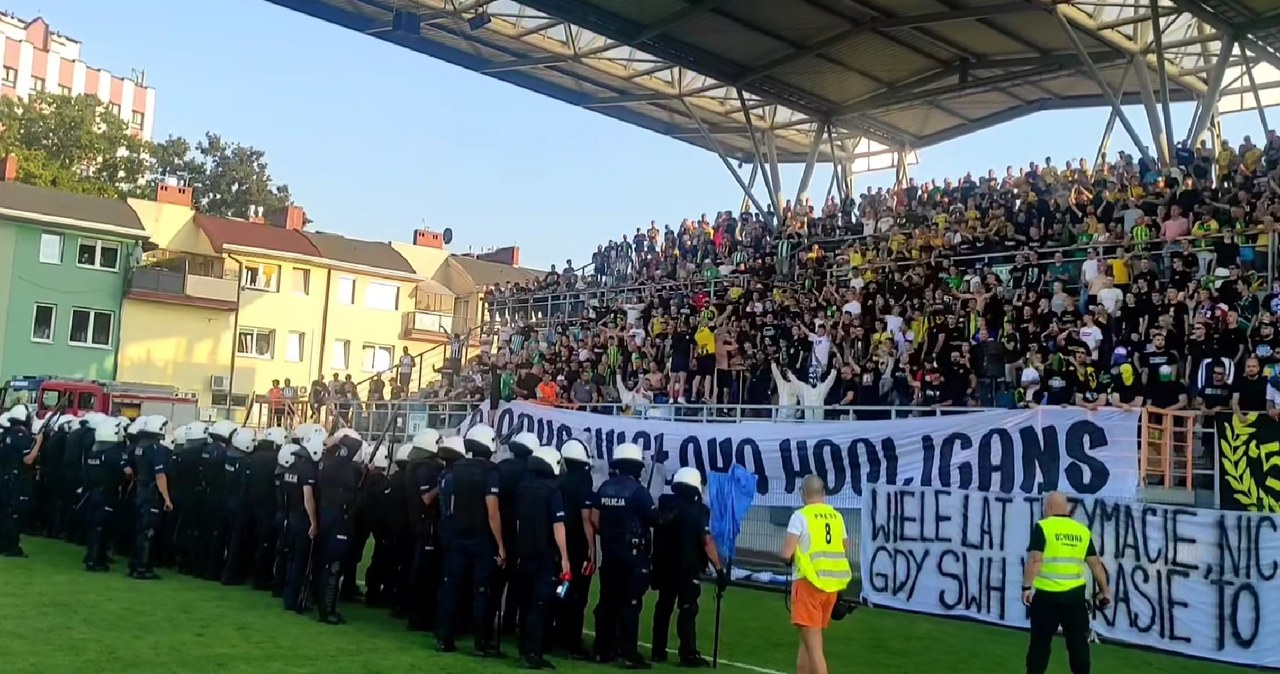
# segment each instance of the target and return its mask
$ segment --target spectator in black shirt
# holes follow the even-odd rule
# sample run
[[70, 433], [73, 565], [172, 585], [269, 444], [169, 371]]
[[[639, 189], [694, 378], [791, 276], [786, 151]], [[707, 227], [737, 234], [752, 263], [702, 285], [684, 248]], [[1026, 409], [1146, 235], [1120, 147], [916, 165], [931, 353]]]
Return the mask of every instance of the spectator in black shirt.
[[1245, 360], [1244, 376], [1238, 379], [1234, 385], [1231, 406], [1233, 411], [1238, 415], [1263, 411], [1267, 406], [1266, 394], [1267, 380], [1261, 376], [1262, 368], [1258, 358], [1251, 356]]

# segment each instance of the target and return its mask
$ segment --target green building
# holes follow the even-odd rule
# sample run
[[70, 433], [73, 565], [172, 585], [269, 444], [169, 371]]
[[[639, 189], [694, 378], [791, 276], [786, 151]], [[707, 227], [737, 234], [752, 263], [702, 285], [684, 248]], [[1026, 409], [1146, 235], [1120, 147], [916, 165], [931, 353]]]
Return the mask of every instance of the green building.
[[0, 339], [0, 383], [21, 375], [57, 375], [107, 380], [115, 378], [122, 303], [128, 276], [148, 236], [137, 215], [126, 202], [69, 193], [0, 180]]

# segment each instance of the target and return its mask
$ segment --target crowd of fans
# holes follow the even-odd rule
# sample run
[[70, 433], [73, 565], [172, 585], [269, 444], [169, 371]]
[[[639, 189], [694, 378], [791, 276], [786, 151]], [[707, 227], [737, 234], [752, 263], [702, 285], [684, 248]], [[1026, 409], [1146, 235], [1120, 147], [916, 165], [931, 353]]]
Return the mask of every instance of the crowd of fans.
[[824, 397], [827, 416], [883, 417], [889, 407], [1152, 406], [1170, 409], [1266, 410], [1268, 368], [1280, 359], [1280, 283], [1274, 284], [1274, 238], [1280, 213], [1280, 138], [1269, 132], [1264, 143], [1176, 149], [1173, 166], [1121, 153], [1110, 159], [1031, 162], [1024, 168], [881, 189], [821, 205], [785, 203], [780, 213], [721, 212], [661, 228], [656, 223], [598, 247], [587, 266], [554, 268], [539, 282], [488, 288], [484, 294], [496, 332], [495, 352], [477, 363], [475, 373], [496, 372], [487, 384], [493, 397], [607, 409], [634, 393], [653, 403], [765, 406], [779, 402], [775, 365], [783, 380], [815, 386], [834, 378]]

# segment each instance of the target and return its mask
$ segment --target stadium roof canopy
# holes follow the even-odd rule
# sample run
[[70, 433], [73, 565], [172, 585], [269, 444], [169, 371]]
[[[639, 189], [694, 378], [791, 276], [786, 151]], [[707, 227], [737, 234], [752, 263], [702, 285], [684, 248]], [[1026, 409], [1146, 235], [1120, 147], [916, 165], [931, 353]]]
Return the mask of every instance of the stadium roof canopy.
[[1280, 3], [1270, 0], [574, 0], [268, 0], [280, 5], [713, 151], [726, 158], [753, 163], [765, 156], [779, 163], [841, 160], [856, 172], [891, 166], [897, 153], [928, 146], [1040, 111], [1144, 103], [1150, 115], [1166, 101], [1217, 101], [1220, 114], [1280, 103]]

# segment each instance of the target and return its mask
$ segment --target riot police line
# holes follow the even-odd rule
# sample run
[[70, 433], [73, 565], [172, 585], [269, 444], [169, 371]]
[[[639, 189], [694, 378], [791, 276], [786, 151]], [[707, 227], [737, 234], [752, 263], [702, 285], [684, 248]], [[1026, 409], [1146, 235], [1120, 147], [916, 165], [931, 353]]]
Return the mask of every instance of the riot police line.
[[[640, 446], [628, 443], [614, 448], [607, 481], [594, 487], [589, 452], [575, 439], [557, 449], [540, 446], [536, 434], [520, 433], [503, 443], [508, 457], [494, 463], [500, 444], [494, 429], [481, 423], [461, 437], [427, 429], [393, 450], [370, 444], [349, 428], [331, 433], [317, 423], [255, 431], [229, 421], [195, 422], [171, 429], [163, 416], [112, 417], [93, 412], [81, 417], [53, 413], [37, 421], [23, 404], [0, 415], [0, 556], [25, 557], [20, 533], [34, 533], [83, 545], [85, 571], [107, 573], [118, 556], [128, 558], [128, 578], [157, 581], [156, 566], [230, 586], [248, 584], [281, 600], [283, 608], [331, 624], [345, 623], [339, 604], [360, 600], [406, 621], [411, 630], [433, 633], [438, 652], [457, 652], [456, 638], [469, 633], [475, 656], [500, 658], [503, 634], [517, 634], [520, 664], [531, 669], [554, 668], [544, 655], [557, 649], [575, 660], [617, 663], [631, 670], [651, 667], [639, 648], [640, 618], [646, 592], [656, 590], [651, 660], [666, 661], [670, 620], [676, 614], [679, 665], [708, 666], [698, 649], [696, 631], [701, 576], [711, 565], [719, 601], [729, 580], [711, 536], [701, 474], [683, 467], [657, 505], [640, 478], [646, 464]], [[589, 650], [583, 636], [591, 583], [598, 575], [600, 586], [594, 613], [595, 637]], [[356, 575], [369, 540], [374, 543], [362, 593]]]

